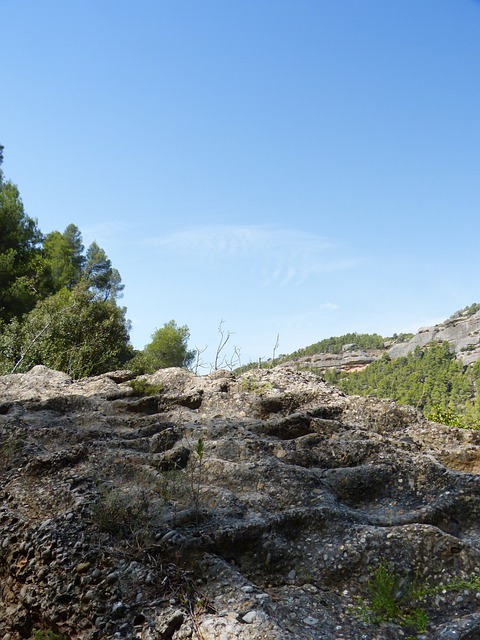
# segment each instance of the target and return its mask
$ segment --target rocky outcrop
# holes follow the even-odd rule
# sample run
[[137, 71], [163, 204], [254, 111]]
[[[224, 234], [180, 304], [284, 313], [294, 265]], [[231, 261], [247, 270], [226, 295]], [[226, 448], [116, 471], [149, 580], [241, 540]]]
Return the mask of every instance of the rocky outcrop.
[[284, 366], [288, 367], [295, 366], [299, 366], [316, 370], [323, 370], [334, 369], [346, 372], [352, 372], [361, 370], [381, 357], [383, 351], [378, 349], [370, 350], [357, 349], [354, 345], [345, 345], [340, 353], [332, 353], [322, 352], [308, 356], [304, 356], [286, 361], [278, 366]]
[[413, 338], [407, 342], [394, 344], [389, 350], [389, 355], [393, 358], [404, 356], [415, 350], [416, 347], [423, 347], [433, 341], [441, 342], [448, 341], [452, 346], [457, 357], [462, 360], [464, 364], [471, 364], [480, 358], [480, 311], [471, 315], [465, 314], [456, 315], [442, 323], [434, 326], [421, 328]]
[[430, 423], [414, 410], [386, 401], [345, 396], [311, 373], [286, 367], [249, 372], [239, 377], [221, 370], [201, 378], [180, 369], [162, 370], [147, 378], [149, 396], [138, 396], [129, 384], [130, 372], [115, 372], [77, 382], [43, 367], [36, 367], [29, 373], [0, 377], [1, 490], [3, 499], [0, 509], [1, 637], [5, 640], [29, 639], [34, 628], [59, 632], [71, 640], [128, 639], [278, 640], [401, 639], [416, 632], [403, 608], [398, 615], [372, 615], [372, 598], [380, 587], [371, 576], [380, 567], [395, 577], [395, 602], [400, 603], [410, 583], [417, 583], [418, 608], [429, 618], [426, 638], [471, 640], [480, 637], [480, 477], [480, 434]]

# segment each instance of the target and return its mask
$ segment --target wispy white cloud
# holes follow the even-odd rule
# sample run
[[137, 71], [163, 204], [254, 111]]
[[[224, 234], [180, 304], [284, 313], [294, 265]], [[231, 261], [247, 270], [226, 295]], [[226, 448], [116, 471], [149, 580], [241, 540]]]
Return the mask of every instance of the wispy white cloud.
[[184, 253], [192, 258], [207, 259], [223, 258], [248, 260], [247, 264], [255, 268], [256, 275], [261, 277], [264, 284], [268, 286], [277, 285], [284, 286], [301, 283], [310, 277], [323, 273], [353, 268], [358, 264], [358, 259], [351, 255], [352, 251], [340, 242], [313, 234], [297, 230], [270, 225], [238, 225], [236, 226], [219, 226], [185, 229], [147, 240], [148, 244], [178, 253]]
[[335, 311], [339, 309], [340, 307], [338, 304], [329, 302], [323, 303], [325, 304], [320, 305], [320, 309], [330, 311]]
[[111, 221], [109, 222], [102, 222], [92, 225], [88, 225], [82, 228], [83, 241], [86, 246], [90, 244], [94, 241], [101, 245], [105, 243], [110, 245], [115, 242], [124, 242], [123, 236], [128, 233], [129, 224], [124, 222]]

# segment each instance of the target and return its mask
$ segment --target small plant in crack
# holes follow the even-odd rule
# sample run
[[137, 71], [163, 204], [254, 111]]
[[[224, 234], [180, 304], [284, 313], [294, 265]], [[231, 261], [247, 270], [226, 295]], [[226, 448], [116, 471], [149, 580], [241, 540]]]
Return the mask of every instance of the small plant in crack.
[[154, 502], [149, 494], [143, 489], [130, 490], [115, 488], [113, 489], [102, 489], [98, 500], [92, 505], [91, 510], [93, 520], [101, 530], [107, 532], [116, 537], [124, 540], [137, 549], [145, 549], [154, 539], [155, 526], [162, 520], [164, 513], [164, 504], [159, 505], [158, 501]]
[[66, 636], [60, 634], [50, 629], [48, 630], [42, 630], [34, 629], [32, 634], [31, 640], [69, 640]]
[[376, 624], [389, 621], [396, 623], [405, 629], [414, 638], [417, 634], [426, 632], [428, 621], [428, 617], [424, 609], [419, 606], [419, 596], [420, 590], [418, 584], [395, 572], [391, 565], [382, 563], [371, 575], [368, 585], [368, 599], [359, 598], [354, 613], [359, 619], [369, 624]]
[[134, 392], [134, 395], [141, 396], [150, 396], [159, 395], [163, 390], [163, 385], [150, 383], [144, 378], [136, 378], [138, 379], [131, 380], [128, 384]]
[[255, 393], [259, 395], [263, 395], [267, 392], [273, 390], [273, 385], [269, 382], [261, 382], [257, 379], [253, 377], [247, 376], [242, 379], [241, 384], [242, 390]]
[[426, 632], [429, 622], [428, 616], [425, 608], [429, 601], [438, 594], [449, 592], [471, 591], [480, 592], [480, 576], [475, 574], [467, 578], [462, 578], [445, 583], [433, 584], [427, 580], [413, 579], [397, 573], [391, 565], [383, 562], [373, 571], [367, 584], [368, 588], [368, 598], [357, 598], [357, 606], [353, 608], [353, 614], [367, 624], [376, 624], [389, 621], [399, 625], [409, 635], [406, 640], [416, 640], [417, 636]]

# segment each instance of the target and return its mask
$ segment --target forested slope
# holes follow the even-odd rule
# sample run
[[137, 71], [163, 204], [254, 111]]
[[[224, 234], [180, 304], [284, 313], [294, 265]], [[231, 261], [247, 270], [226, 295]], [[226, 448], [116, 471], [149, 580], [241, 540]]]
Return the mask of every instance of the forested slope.
[[464, 365], [461, 360], [457, 360], [448, 342], [439, 343], [433, 342], [422, 348], [418, 347], [406, 356], [393, 359], [386, 354], [379, 360], [372, 363], [362, 371], [346, 374], [336, 370], [325, 372], [326, 379], [335, 384], [346, 393], [392, 399], [403, 404], [408, 404], [418, 408], [432, 419], [457, 426], [465, 425], [478, 427], [480, 423], [480, 359], [474, 365]]

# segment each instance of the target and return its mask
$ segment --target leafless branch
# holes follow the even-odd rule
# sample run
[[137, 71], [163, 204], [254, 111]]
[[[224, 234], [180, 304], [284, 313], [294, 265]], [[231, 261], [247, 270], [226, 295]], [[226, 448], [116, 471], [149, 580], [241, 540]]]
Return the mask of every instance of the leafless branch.
[[224, 355], [220, 361], [221, 354], [230, 338], [233, 333], [229, 331], [225, 332], [223, 325], [225, 321], [222, 319], [219, 324], [218, 331], [220, 335], [220, 338], [215, 357], [214, 365], [213, 369], [218, 370], [222, 365], [226, 363], [226, 359]]
[[45, 332], [53, 322], [53, 318], [51, 318], [47, 324], [43, 328], [32, 340], [27, 346], [21, 355], [20, 359], [16, 363], [11, 372], [13, 375], [22, 362], [29, 350], [34, 344]]
[[279, 334], [278, 332], [275, 344], [273, 349], [272, 360], [272, 364], [271, 362], [272, 367], [274, 366], [275, 362], [276, 352], [279, 346]]
[[198, 370], [201, 368], [205, 368], [205, 366], [204, 361], [200, 359], [200, 356], [207, 350], [208, 346], [207, 344], [203, 349], [201, 349], [197, 347], [195, 347], [195, 363], [193, 367], [193, 372], [194, 370], [195, 375], [198, 375]]

